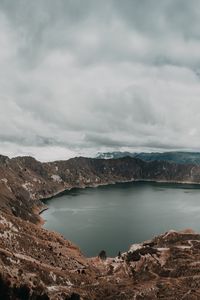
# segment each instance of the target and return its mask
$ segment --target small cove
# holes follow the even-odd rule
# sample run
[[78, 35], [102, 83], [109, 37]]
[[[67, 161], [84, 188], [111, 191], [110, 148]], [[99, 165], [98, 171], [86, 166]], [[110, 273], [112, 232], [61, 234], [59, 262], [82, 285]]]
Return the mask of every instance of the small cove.
[[187, 228], [192, 228], [200, 233], [200, 186], [196, 185], [169, 184], [145, 182], [134, 182], [132, 183], [124, 183], [93, 188], [79, 189], [73, 189], [53, 198], [44, 201], [50, 209], [43, 211], [42, 216], [46, 221], [43, 227], [61, 233], [65, 238], [70, 240], [79, 246], [84, 254], [88, 256], [96, 256], [103, 248], [109, 256], [116, 256], [119, 251], [126, 251], [131, 244], [140, 242], [151, 238], [156, 235], [171, 229], [180, 230]]

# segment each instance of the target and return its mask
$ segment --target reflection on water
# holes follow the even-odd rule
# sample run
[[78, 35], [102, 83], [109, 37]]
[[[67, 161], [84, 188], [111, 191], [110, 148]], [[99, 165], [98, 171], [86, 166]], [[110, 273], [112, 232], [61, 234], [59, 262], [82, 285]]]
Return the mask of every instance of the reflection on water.
[[171, 184], [141, 183], [126, 183], [95, 188], [89, 188], [81, 190], [75, 189], [65, 193], [64, 195], [45, 201], [50, 208], [41, 214], [46, 221], [45, 227], [49, 229], [57, 231], [64, 235], [66, 239], [69, 239], [78, 244], [84, 253], [89, 256], [93, 256], [98, 254], [100, 250], [105, 249], [109, 255], [114, 256], [120, 251], [127, 250], [132, 243], [139, 242], [150, 238], [157, 234], [164, 232], [170, 229], [180, 230], [186, 228], [192, 228], [200, 232], [200, 190], [198, 186], [192, 186]]

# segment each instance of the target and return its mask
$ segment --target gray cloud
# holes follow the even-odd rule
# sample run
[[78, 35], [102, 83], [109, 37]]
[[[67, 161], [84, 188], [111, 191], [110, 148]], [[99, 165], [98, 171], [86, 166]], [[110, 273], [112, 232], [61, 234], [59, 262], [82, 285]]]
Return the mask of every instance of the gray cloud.
[[200, 149], [199, 135], [200, 127], [200, 87], [199, 83], [200, 61], [200, 2], [196, 0], [168, 0], [164, 1], [150, 0], [99, 1], [87, 0], [40, 0], [36, 1], [18, 0], [0, 0], [0, 105], [1, 109], [0, 128], [0, 152], [8, 155], [31, 154], [42, 160], [57, 159], [80, 154], [89, 155], [102, 150], [123, 149], [130, 150]]

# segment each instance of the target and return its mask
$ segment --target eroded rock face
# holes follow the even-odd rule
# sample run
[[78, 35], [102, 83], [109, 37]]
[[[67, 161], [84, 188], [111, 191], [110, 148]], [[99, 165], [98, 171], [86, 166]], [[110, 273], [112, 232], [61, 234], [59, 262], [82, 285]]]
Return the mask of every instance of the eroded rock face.
[[133, 299], [200, 299], [200, 235], [188, 230], [184, 232], [170, 231], [151, 240], [138, 245], [134, 245], [126, 252], [115, 258], [102, 259], [97, 257], [88, 259], [84, 257], [78, 247], [67, 241], [58, 233], [47, 231], [36, 225], [39, 220], [38, 213], [42, 207], [40, 199], [52, 196], [61, 191], [74, 187], [81, 187], [135, 180], [154, 180], [200, 183], [200, 167], [191, 165], [184, 166], [162, 162], [153, 162], [149, 163], [133, 158], [125, 158], [117, 160], [109, 160], [78, 158], [63, 161], [48, 163], [41, 163], [30, 157], [22, 157], [11, 159], [7, 157], [0, 156], [0, 291], [0, 299], [81, 299], [85, 300], [106, 299], [120, 300]]

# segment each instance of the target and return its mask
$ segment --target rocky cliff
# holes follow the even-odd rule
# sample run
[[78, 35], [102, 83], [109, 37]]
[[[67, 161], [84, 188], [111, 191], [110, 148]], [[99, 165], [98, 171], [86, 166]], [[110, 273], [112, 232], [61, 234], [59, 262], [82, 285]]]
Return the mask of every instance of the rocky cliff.
[[200, 183], [200, 166], [175, 164], [167, 162], [145, 162], [139, 159], [127, 157], [119, 159], [110, 160], [83, 158], [76, 158], [65, 161], [60, 161], [49, 163], [41, 163], [30, 157], [21, 157], [10, 159], [4, 156], [0, 156], [0, 275], [0, 299], [103, 299], [200, 299], [200, 280], [199, 267], [200, 253], [200, 235], [191, 231], [181, 232], [168, 232], [152, 240], [139, 245], [133, 245], [130, 250], [116, 258], [103, 260], [99, 258], [88, 259], [84, 257], [78, 247], [67, 241], [57, 233], [44, 230], [37, 224], [40, 220], [38, 213], [43, 207], [41, 199], [47, 198], [67, 189], [78, 187], [94, 186], [118, 182], [138, 180], [148, 180], [174, 182]]

